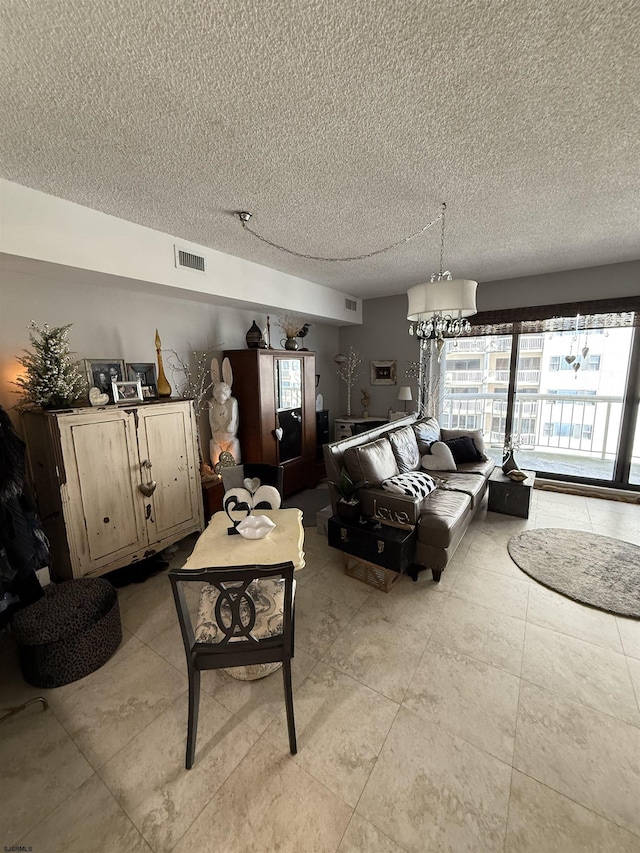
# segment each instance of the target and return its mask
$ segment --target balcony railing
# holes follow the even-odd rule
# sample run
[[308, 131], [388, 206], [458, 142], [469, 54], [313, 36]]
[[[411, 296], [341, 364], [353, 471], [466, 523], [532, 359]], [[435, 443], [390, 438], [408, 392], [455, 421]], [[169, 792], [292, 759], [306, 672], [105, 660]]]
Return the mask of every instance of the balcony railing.
[[[540, 370], [517, 370], [517, 380], [518, 384], [539, 384], [540, 378]], [[487, 382], [492, 383], [496, 383], [509, 384], [509, 370], [497, 370], [488, 372]]]
[[[527, 394], [525, 399], [516, 396], [512, 434], [519, 436], [520, 447], [538, 453], [578, 456], [587, 459], [608, 460], [611, 467], [616, 453], [622, 414], [622, 397], [594, 397], [586, 395]], [[490, 446], [501, 448], [505, 439], [506, 403], [504, 396], [495, 394], [461, 395], [452, 390], [446, 394], [443, 407], [443, 425], [454, 426], [459, 423], [472, 422], [488, 437]], [[634, 465], [640, 461], [634, 457]]]
[[483, 371], [479, 370], [470, 371], [458, 370], [446, 370], [446, 380], [447, 384], [458, 383], [483, 383]]
[[479, 338], [467, 339], [459, 338], [454, 341], [447, 341], [447, 355], [454, 355], [457, 353], [467, 353], [471, 352], [476, 353], [483, 353], [489, 348], [485, 338], [477, 339]]

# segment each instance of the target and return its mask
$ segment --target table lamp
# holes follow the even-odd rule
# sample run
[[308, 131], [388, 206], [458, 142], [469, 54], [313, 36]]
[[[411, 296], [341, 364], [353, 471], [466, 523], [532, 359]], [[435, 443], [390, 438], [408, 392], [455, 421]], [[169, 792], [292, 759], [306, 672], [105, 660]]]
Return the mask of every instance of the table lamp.
[[411, 401], [412, 397], [411, 388], [408, 386], [403, 386], [399, 388], [398, 399], [404, 402], [404, 412], [406, 412], [406, 407], [407, 401]]

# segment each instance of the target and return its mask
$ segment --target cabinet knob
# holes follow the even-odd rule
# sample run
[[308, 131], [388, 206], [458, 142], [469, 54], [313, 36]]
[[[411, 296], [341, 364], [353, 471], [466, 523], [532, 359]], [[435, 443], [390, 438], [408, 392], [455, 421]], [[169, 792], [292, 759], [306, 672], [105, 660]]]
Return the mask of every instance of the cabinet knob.
[[346, 542], [348, 541], [348, 533], [346, 529], [341, 527], [340, 532], [341, 541]]
[[383, 553], [385, 546], [385, 542], [382, 540], [378, 540], [377, 543], [377, 550], [379, 554]]

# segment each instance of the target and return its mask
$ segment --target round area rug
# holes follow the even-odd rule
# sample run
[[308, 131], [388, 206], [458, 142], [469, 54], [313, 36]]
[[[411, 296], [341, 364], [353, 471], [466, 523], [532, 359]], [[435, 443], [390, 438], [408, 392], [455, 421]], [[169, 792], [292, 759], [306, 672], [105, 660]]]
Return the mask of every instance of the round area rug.
[[576, 601], [619, 615], [640, 618], [640, 547], [631, 543], [579, 530], [543, 528], [525, 531], [511, 538], [508, 543], [508, 550], [511, 557], [522, 570], [538, 582]]

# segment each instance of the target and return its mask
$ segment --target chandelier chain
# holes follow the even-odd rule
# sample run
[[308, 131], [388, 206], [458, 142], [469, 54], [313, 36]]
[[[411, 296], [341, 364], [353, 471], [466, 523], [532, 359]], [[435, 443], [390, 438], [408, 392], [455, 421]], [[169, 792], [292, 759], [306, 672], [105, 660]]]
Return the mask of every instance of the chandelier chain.
[[444, 201], [441, 208], [441, 233], [440, 256], [440, 276], [442, 277], [444, 273], [444, 253], [445, 231], [445, 223], [446, 203]]
[[[409, 236], [405, 237], [386, 247], [356, 256], [336, 257], [317, 256], [309, 254], [298, 252], [278, 244], [259, 234], [255, 231], [248, 227], [249, 214], [243, 213], [238, 214], [243, 228], [256, 238], [261, 241], [270, 246], [293, 256], [311, 260], [315, 260], [331, 262], [342, 262], [362, 260], [367, 259], [392, 250], [399, 246], [404, 244], [421, 235], [441, 219], [444, 221], [444, 209], [445, 205], [443, 205], [443, 210], [432, 220], [422, 228]], [[442, 255], [443, 249], [441, 249], [441, 270], [442, 268]]]

